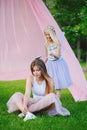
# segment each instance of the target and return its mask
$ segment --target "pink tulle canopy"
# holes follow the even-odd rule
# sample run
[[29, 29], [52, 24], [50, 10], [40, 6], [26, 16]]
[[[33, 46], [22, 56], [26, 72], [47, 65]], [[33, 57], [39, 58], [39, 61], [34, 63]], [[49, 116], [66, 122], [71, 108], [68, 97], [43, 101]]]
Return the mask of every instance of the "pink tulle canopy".
[[27, 78], [30, 72], [29, 67], [30, 64], [33, 59], [38, 56], [42, 56], [43, 59], [45, 55], [44, 46], [43, 31], [46, 25], [52, 25], [56, 28], [57, 34], [61, 43], [62, 47], [62, 55], [63, 57], [66, 61], [69, 67], [70, 73], [73, 81], [73, 85], [71, 85], [69, 89], [71, 93], [75, 100], [76, 101], [82, 101], [87, 100], [87, 82], [85, 78], [84, 74], [80, 65], [72, 50], [67, 41], [63, 33], [43, 2], [42, 0], [0, 0], [0, 79], [1, 81], [8, 80], [14, 80], [23, 79]]

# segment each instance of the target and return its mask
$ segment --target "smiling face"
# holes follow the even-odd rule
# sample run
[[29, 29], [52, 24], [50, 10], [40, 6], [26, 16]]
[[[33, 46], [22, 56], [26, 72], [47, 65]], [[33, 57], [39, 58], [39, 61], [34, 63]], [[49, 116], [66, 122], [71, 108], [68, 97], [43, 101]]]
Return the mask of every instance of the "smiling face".
[[35, 77], [37, 78], [41, 78], [42, 74], [41, 76], [41, 71], [39, 67], [35, 65], [33, 68], [33, 72], [32, 72]]
[[44, 34], [47, 40], [47, 42], [53, 42], [53, 41], [49, 33], [48, 32], [44, 32]]

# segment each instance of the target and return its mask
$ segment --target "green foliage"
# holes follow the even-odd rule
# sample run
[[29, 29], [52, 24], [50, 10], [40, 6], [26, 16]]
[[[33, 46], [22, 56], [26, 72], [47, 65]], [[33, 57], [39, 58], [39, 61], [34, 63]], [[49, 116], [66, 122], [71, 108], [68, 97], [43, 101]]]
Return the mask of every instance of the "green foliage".
[[[85, 60], [87, 55], [86, 53], [87, 49], [87, 0], [53, 0], [55, 1], [51, 0], [45, 0], [45, 2], [48, 8], [52, 14], [56, 21], [60, 27], [65, 33], [66, 37], [75, 53], [76, 54], [78, 55], [77, 44], [79, 44], [80, 43], [81, 51], [80, 50], [81, 54], [80, 53], [82, 60], [86, 61]], [[84, 50], [84, 54], [85, 58], [82, 57], [83, 53], [82, 53]], [[81, 45], [84, 44], [84, 46]], [[78, 42], [79, 40], [79, 43]]]

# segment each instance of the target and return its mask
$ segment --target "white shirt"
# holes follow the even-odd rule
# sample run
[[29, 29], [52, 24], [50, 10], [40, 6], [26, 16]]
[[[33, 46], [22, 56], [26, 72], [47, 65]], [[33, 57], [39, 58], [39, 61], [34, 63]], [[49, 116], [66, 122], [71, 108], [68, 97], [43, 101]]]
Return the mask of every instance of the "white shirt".
[[45, 95], [46, 83], [46, 81], [44, 79], [41, 84], [38, 84], [36, 80], [36, 78], [34, 78], [33, 85], [32, 89], [33, 97], [34, 98], [42, 99]]
[[54, 52], [53, 53], [55, 54], [57, 50], [57, 46], [54, 42], [53, 44], [49, 44], [48, 49], [48, 59], [51, 60], [56, 60], [57, 58], [50, 55], [50, 53]]

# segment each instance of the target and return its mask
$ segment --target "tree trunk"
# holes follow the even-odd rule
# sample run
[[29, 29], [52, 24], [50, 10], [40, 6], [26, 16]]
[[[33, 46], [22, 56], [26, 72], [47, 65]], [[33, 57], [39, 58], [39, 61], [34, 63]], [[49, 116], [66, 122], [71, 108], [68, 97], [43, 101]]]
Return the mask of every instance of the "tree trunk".
[[80, 39], [78, 39], [77, 46], [77, 57], [80, 63], [81, 58], [80, 45]]
[[87, 37], [86, 39], [86, 69], [87, 67]]

